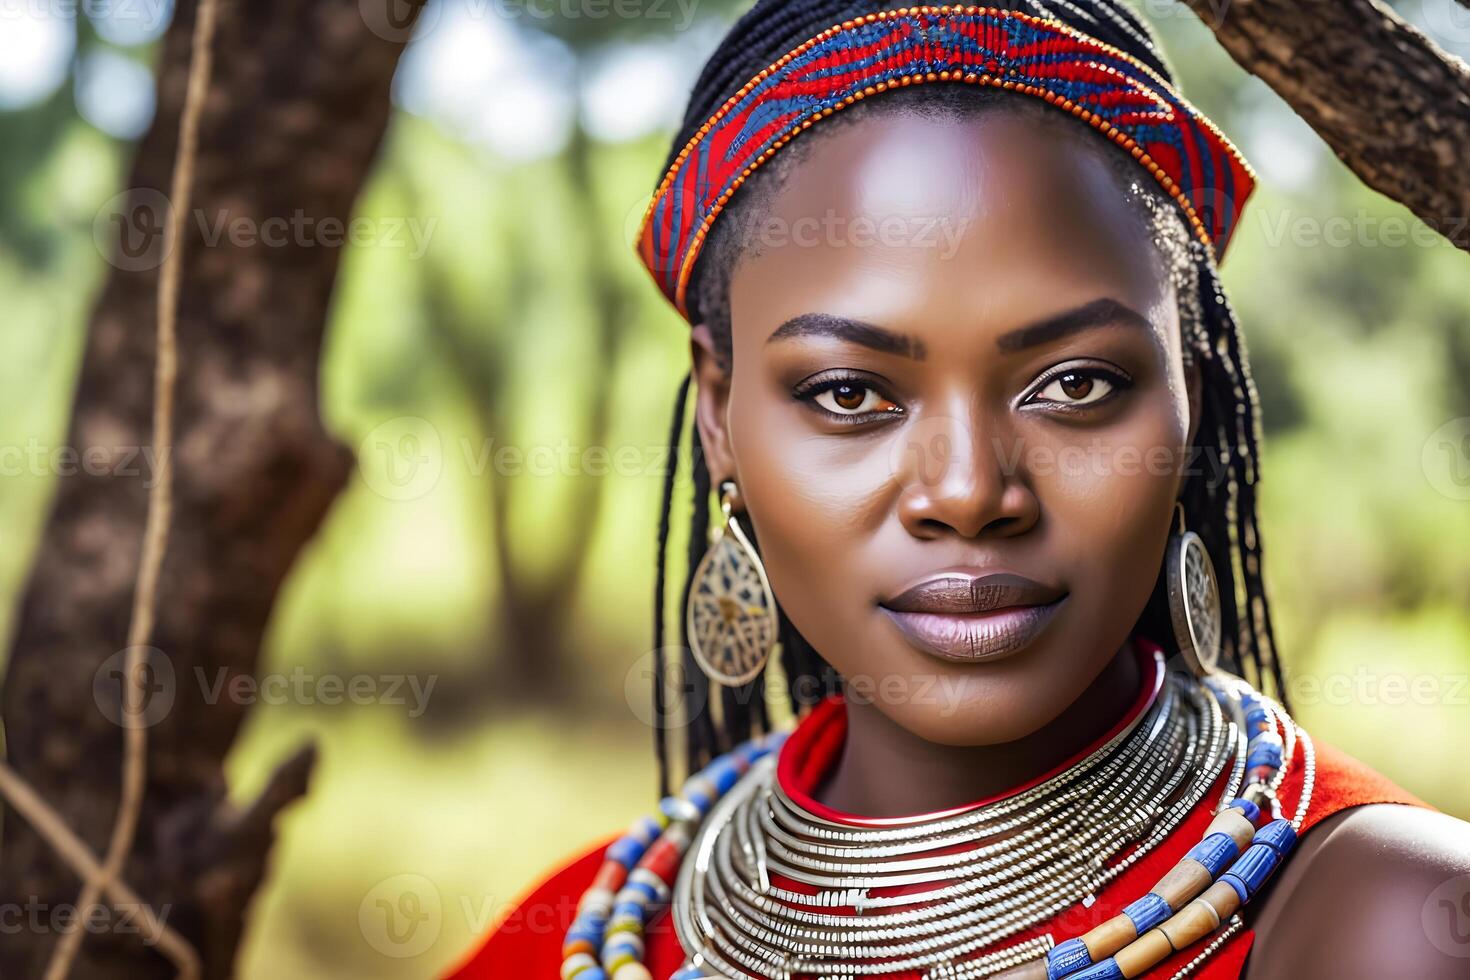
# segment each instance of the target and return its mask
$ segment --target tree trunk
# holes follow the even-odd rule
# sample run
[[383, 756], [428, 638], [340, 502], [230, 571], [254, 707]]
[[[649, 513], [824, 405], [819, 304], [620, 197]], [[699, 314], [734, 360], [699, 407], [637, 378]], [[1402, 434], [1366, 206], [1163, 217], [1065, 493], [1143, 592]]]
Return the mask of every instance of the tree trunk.
[[[228, 805], [222, 764], [250, 707], [218, 679], [253, 676], [272, 603], [298, 552], [314, 533], [352, 469], [353, 456], [321, 426], [316, 388], [322, 338], [345, 226], [387, 124], [389, 84], [416, 6], [379, 0], [226, 0], [220, 12], [214, 71], [201, 125], [193, 211], [186, 220], [179, 317], [179, 375], [172, 533], [162, 571], [154, 646], [146, 797], [137, 840], [123, 877], [164, 919], [200, 948], [206, 978], [230, 976], [253, 892], [264, 874], [275, 814], [305, 790], [312, 759], [309, 747], [283, 766], [259, 801], [241, 811]], [[99, 216], [99, 244], [110, 235], [112, 270], [95, 309], [79, 374], [68, 443], [80, 456], [76, 474], [62, 476], [19, 614], [2, 700], [9, 761], [99, 855], [104, 850], [119, 797], [122, 736], [118, 681], [151, 478], [150, 439], [156, 274], [196, 5], [182, 0], [161, 50], [157, 119], [140, 146], [118, 214]], [[27, 926], [0, 941], [0, 977], [39, 977], [80, 885], [28, 826], [11, 813], [0, 849], [0, 902], [20, 902]], [[134, 918], [114, 916], [110, 929], [89, 928], [73, 978], [170, 976], [165, 960], [141, 943]]]
[[1377, 0], [1184, 0], [1215, 33], [1221, 44], [1242, 67], [1266, 81], [1367, 185], [1399, 201], [1460, 248], [1470, 250], [1470, 169], [1464, 165], [1464, 149], [1470, 145], [1470, 71], [1464, 62], [1449, 55]]

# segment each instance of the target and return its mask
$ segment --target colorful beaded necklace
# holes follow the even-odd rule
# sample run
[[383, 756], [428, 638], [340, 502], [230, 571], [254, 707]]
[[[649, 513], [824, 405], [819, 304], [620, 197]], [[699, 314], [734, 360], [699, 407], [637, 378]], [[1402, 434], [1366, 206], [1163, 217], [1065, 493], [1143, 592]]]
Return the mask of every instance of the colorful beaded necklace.
[[[921, 966], [927, 980], [1121, 980], [1138, 976], [1170, 955], [1209, 938], [1198, 957], [1176, 975], [1183, 977], [1244, 924], [1238, 913], [1291, 850], [1310, 802], [1315, 764], [1310, 737], [1274, 702], [1234, 675], [1217, 673], [1203, 679], [1172, 670], [1155, 705], [1095, 752], [1027, 791], [962, 811], [875, 830], [843, 830], [803, 809], [772, 784], [775, 755], [789, 733], [782, 730], [751, 740], [709, 764], [608, 849], [604, 863], [582, 900], [563, 949], [562, 980], [652, 980], [643, 962], [645, 924], [671, 898], [680, 942], [694, 954], [670, 980], [722, 977], [859, 976]], [[1076, 889], [1056, 889], [1059, 875], [1045, 873], [1046, 860], [1104, 845], [1075, 846], [1099, 786], [1149, 786], [1132, 810], [1152, 834], [1102, 874], [1106, 879], [1168, 833], [1167, 799], [1187, 810], [1227, 763], [1231, 768], [1221, 800], [1201, 841], [1149, 890], [1116, 916], [1081, 935], [1055, 944], [1049, 935], [976, 956], [1077, 897]], [[964, 861], [977, 852], [987, 858], [1020, 850], [1049, 806], [1078, 838], [1062, 837], [1036, 852], [1044, 859], [1012, 877]], [[1304, 779], [1293, 818], [1284, 820], [1275, 794], [1301, 741]], [[896, 898], [867, 895], [869, 888], [904, 882], [941, 883], [942, 902], [932, 892]], [[785, 895], [770, 886], [768, 868], [814, 885], [815, 894]], [[1054, 900], [1019, 916], [1010, 905], [1048, 893]], [[995, 922], [1009, 924], [963, 941], [966, 927]], [[984, 840], [1004, 830], [1004, 847]], [[1092, 879], [1082, 890], [1091, 895], [1101, 882]], [[895, 915], [908, 918], [908, 926], [889, 924]]]

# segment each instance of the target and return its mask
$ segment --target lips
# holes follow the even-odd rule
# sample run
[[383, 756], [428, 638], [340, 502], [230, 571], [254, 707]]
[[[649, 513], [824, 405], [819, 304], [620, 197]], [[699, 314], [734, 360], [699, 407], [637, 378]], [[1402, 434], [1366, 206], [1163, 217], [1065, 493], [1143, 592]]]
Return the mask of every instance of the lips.
[[1067, 592], [1010, 572], [979, 574], [951, 569], [931, 575], [878, 604], [883, 612], [914, 646], [930, 654], [950, 661], [973, 662], [994, 660], [1013, 654], [1031, 644], [1052, 620], [1065, 598]]

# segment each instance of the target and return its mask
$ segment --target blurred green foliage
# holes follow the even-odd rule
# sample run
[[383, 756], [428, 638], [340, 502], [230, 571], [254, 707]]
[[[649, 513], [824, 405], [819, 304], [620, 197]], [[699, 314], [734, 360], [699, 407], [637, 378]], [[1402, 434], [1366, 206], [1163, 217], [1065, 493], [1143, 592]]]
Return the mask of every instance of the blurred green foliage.
[[[668, 147], [666, 131], [605, 143], [579, 129], [552, 155], [514, 161], [442, 123], [398, 110], [358, 214], [383, 221], [416, 218], [432, 224], [426, 251], [352, 246], [343, 261], [321, 380], [328, 426], [359, 453], [359, 471], [292, 575], [273, 622], [262, 670], [434, 677], [428, 711], [392, 705], [259, 704], [230, 762], [234, 793], [249, 798], [283, 756], [310, 737], [323, 749], [311, 795], [284, 817], [271, 877], [251, 913], [244, 977], [429, 977], [462, 954], [518, 893], [571, 851], [620, 828], [654, 801], [655, 783], [640, 658], [649, 648], [654, 542], [668, 412], [687, 363], [686, 329], [647, 281], [628, 244]], [[1156, 18], [1187, 94], [1241, 144], [1264, 178], [1223, 274], [1247, 332], [1268, 429], [1263, 489], [1267, 576], [1299, 716], [1310, 729], [1450, 811], [1470, 814], [1457, 748], [1470, 736], [1470, 505], [1436, 466], [1435, 431], [1470, 414], [1470, 258], [1443, 243], [1397, 242], [1389, 230], [1416, 224], [1406, 211], [1363, 187], [1262, 84], [1236, 69], [1200, 24], [1178, 9]], [[7, 449], [0, 504], [9, 545], [0, 555], [0, 625], [7, 636], [56, 473], [16, 462], [15, 447], [60, 447], [88, 308], [107, 269], [90, 232], [99, 204], [121, 189], [129, 148], [78, 117], [65, 87], [39, 105], [0, 114], [0, 288], [7, 300], [0, 373], [0, 446]], [[400, 959], [374, 941], [358, 915], [403, 874], [439, 897], [438, 935], [421, 953]], [[561, 32], [579, 63], [602, 55], [610, 32]], [[611, 475], [588, 474], [588, 446], [608, 447]], [[406, 450], [422, 469], [400, 480]], [[1346, 218], [1356, 229], [1327, 242]]]

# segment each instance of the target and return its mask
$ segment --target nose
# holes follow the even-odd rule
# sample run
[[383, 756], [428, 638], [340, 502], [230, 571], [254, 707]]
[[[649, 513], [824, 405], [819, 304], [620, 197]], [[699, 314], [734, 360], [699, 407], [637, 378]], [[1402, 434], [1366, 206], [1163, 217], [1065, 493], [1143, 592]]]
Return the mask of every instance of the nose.
[[898, 509], [901, 522], [916, 538], [930, 539], [953, 533], [969, 539], [984, 536], [1014, 537], [1034, 527], [1040, 518], [1040, 502], [1025, 478], [1023, 447], [1015, 439], [1006, 437], [1002, 426], [981, 426], [966, 418], [950, 416], [923, 418], [905, 429], [896, 453], [894, 470], [901, 487]]

